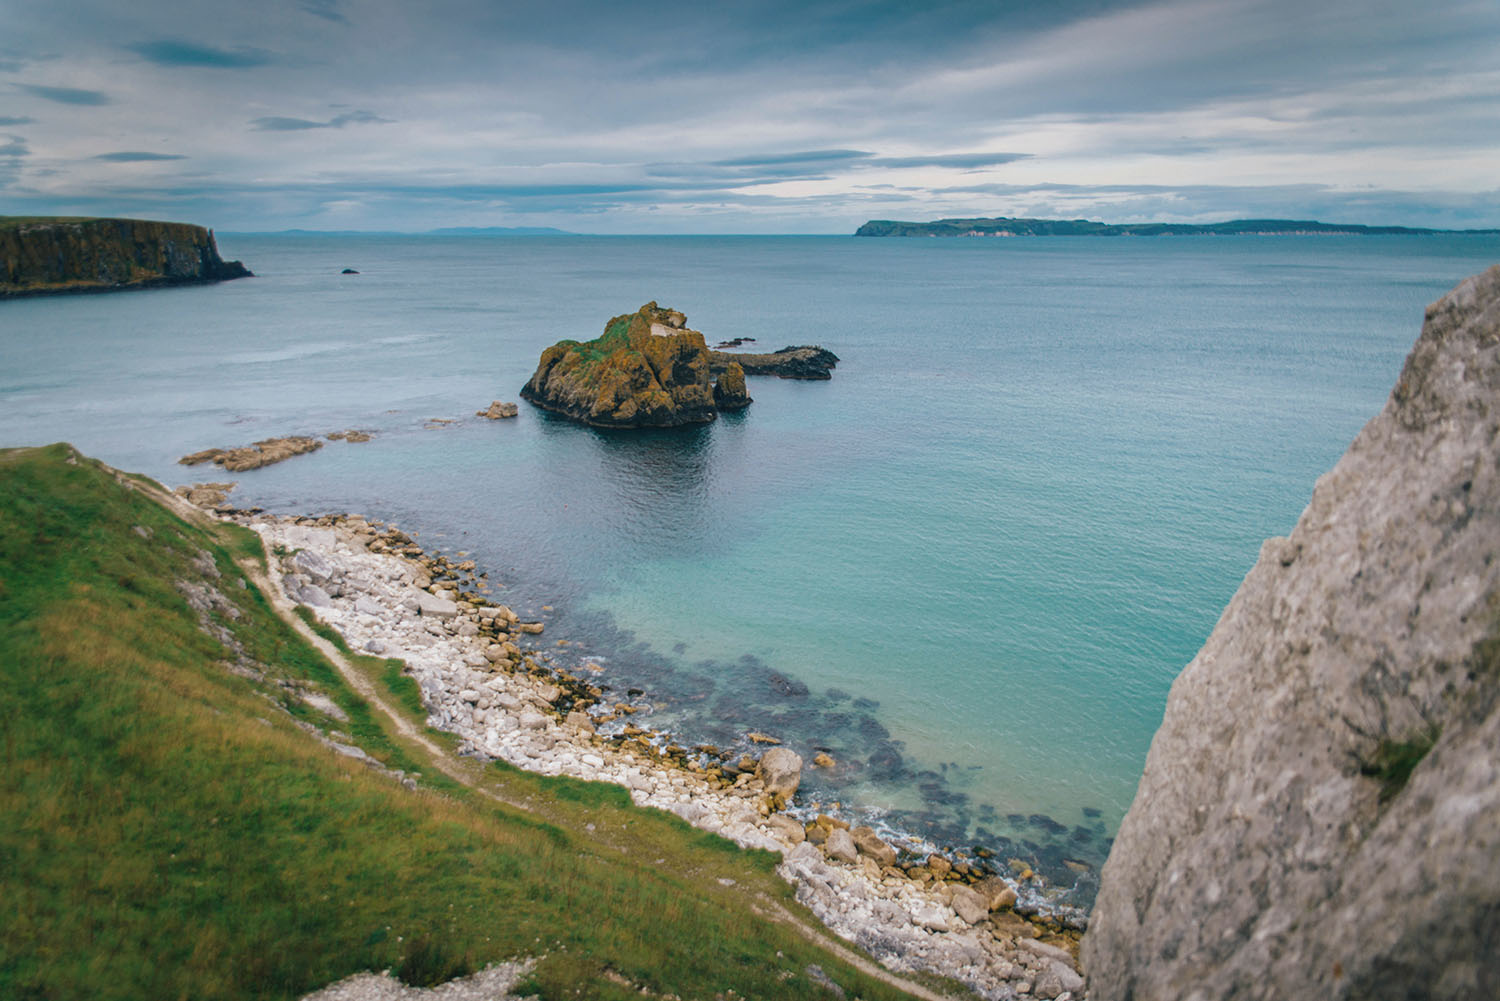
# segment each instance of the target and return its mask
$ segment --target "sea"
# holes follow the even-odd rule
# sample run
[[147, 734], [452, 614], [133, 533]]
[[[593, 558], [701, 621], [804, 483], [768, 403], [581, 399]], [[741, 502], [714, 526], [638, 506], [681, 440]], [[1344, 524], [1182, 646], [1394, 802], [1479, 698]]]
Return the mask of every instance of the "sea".
[[[1200, 648], [1267, 537], [1289, 533], [1315, 484], [1385, 401], [1431, 301], [1500, 258], [1500, 237], [1464, 235], [968, 239], [813, 237], [549, 237], [219, 234], [223, 256], [243, 260], [257, 277], [217, 285], [0, 302], [0, 446], [69, 441], [86, 453], [170, 485], [234, 479], [233, 503], [280, 513], [358, 512], [402, 527], [431, 551], [475, 559], [500, 601], [547, 624], [536, 653], [562, 669], [596, 668], [613, 696], [643, 706], [632, 722], [669, 731], [681, 743], [751, 750], [750, 732], [835, 762], [805, 773], [802, 808], [838, 813], [942, 849], [1021, 859], [1049, 878], [1058, 899], [1087, 907], [1109, 844], [1131, 799], [1173, 679]], [[750, 378], [751, 407], [702, 427], [635, 432], [589, 429], [522, 403], [519, 418], [494, 422], [474, 415], [494, 400], [513, 401], [550, 343], [598, 336], [608, 319], [652, 301], [681, 310], [711, 343], [746, 337], [745, 351], [820, 344], [841, 358], [830, 382]], [[352, 429], [375, 435], [240, 475], [176, 462], [197, 449]]]

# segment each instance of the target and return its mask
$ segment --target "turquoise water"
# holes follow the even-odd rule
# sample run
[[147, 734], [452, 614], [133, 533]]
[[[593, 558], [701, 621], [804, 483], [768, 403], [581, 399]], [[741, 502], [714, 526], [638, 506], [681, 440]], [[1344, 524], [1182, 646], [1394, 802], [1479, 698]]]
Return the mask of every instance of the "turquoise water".
[[[563, 666], [594, 660], [615, 689], [642, 688], [658, 706], [653, 723], [729, 747], [751, 730], [774, 732], [804, 752], [826, 747], [840, 767], [809, 779], [808, 799], [843, 804], [949, 844], [981, 843], [1036, 857], [1060, 879], [1062, 856], [1097, 864], [1130, 799], [1171, 680], [1202, 643], [1266, 537], [1288, 532], [1320, 475], [1382, 404], [1431, 299], [1500, 258], [1500, 240], [1480, 237], [893, 240], [838, 238], [531, 238], [288, 237], [223, 235], [220, 248], [259, 277], [212, 287], [0, 303], [0, 443], [21, 445], [68, 439], [90, 454], [172, 484], [225, 477], [174, 465], [182, 453], [277, 435], [365, 427], [378, 437], [238, 476], [237, 503], [290, 512], [359, 511], [418, 531], [428, 547], [469, 552], [506, 587], [499, 597], [550, 622], [543, 643]], [[819, 343], [843, 358], [830, 383], [751, 379], [754, 406], [705, 428], [632, 434], [579, 428], [523, 404], [518, 420], [491, 423], [471, 416], [492, 399], [514, 400], [543, 348], [562, 337], [595, 337], [607, 319], [652, 299], [682, 310], [711, 341], [754, 336], [757, 349]]]

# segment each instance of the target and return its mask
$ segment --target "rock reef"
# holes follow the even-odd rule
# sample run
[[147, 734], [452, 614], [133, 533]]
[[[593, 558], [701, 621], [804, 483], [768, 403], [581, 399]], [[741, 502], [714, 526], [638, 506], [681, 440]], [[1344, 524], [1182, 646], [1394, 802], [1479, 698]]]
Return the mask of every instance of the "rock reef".
[[253, 275], [239, 262], [221, 260], [212, 231], [190, 224], [124, 219], [0, 218], [0, 299], [32, 295], [103, 291], [215, 282]]
[[820, 347], [804, 345], [786, 347], [774, 353], [730, 353], [714, 350], [709, 351], [711, 372], [718, 374], [737, 364], [745, 375], [771, 375], [788, 379], [821, 381], [831, 379], [831, 371], [840, 360], [834, 353]]
[[1269, 540], [1202, 650], [1175, 681], [1135, 799], [1106, 863], [1083, 951], [1093, 1001], [1219, 998], [1500, 998], [1500, 438], [1500, 271], [1499, 266], [1464, 282], [1435, 304], [1384, 408], [1322, 479], [1290, 537]]
[[752, 402], [745, 385], [746, 375], [773, 374], [788, 378], [826, 379], [837, 357], [818, 347], [798, 347], [767, 355], [731, 355], [707, 349], [703, 333], [687, 328], [684, 313], [661, 307], [654, 300], [633, 313], [611, 318], [600, 337], [586, 343], [566, 339], [544, 350], [534, 374], [521, 391], [521, 396], [533, 404], [593, 426], [613, 428], [671, 427], [712, 422], [719, 411], [740, 410]]

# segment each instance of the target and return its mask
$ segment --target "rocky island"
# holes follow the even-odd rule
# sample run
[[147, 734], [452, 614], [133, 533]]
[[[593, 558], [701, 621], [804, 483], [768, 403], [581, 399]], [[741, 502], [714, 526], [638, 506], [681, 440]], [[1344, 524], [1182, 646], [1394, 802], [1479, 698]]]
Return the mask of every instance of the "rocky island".
[[108, 218], [0, 217], [0, 299], [34, 295], [104, 291], [216, 282], [253, 275], [239, 261], [222, 261], [212, 232], [204, 227], [180, 223]]
[[686, 315], [652, 301], [635, 312], [611, 318], [600, 337], [588, 342], [563, 340], [543, 351], [536, 372], [521, 390], [521, 396], [533, 404], [593, 426], [615, 428], [670, 427], [711, 422], [719, 412], [742, 409], [753, 401], [745, 388], [746, 374], [774, 374], [787, 378], [826, 379], [838, 358], [818, 347], [789, 347], [773, 354], [735, 355], [708, 349], [703, 333], [686, 327]]

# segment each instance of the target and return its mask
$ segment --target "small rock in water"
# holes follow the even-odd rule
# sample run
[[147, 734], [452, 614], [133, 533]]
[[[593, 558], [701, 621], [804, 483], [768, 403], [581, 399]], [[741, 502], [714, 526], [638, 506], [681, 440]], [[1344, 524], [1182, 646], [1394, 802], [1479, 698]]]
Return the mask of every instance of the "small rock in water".
[[485, 410], [476, 411], [476, 415], [493, 420], [518, 417], [518, 404], [496, 400]]

